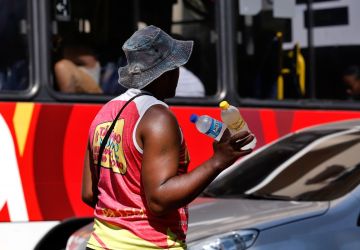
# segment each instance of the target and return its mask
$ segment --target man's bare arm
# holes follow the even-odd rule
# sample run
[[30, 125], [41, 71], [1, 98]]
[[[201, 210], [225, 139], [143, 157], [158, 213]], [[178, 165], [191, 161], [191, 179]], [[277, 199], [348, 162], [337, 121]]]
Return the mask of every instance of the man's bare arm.
[[92, 162], [90, 158], [91, 158], [91, 153], [89, 148], [88, 146], [85, 155], [83, 170], [82, 177], [82, 198], [83, 202], [90, 206], [94, 208], [96, 203], [96, 197], [94, 197], [94, 194], [93, 189], [94, 191], [93, 182], [93, 177], [91, 173], [91, 166]]
[[226, 136], [226, 138], [219, 142], [214, 142], [214, 153], [212, 157], [189, 173], [181, 175], [177, 175], [179, 160], [181, 135], [179, 129], [176, 119], [168, 109], [157, 104], [146, 112], [139, 125], [137, 133], [140, 134], [143, 150], [142, 178], [148, 207], [154, 214], [161, 215], [166, 213], [170, 210], [178, 208], [187, 204], [193, 200], [220, 172], [229, 166], [238, 158], [251, 152], [251, 150], [244, 151], [240, 151], [240, 148], [250, 142], [254, 138], [251, 136], [239, 143], [235, 142], [249, 135], [246, 131], [234, 137]]

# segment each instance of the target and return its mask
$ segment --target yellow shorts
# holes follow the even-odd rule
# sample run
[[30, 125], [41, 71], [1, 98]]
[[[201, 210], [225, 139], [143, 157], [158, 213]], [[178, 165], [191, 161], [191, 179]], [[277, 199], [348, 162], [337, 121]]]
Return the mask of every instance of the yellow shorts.
[[[94, 226], [94, 230], [88, 242], [87, 247], [91, 249], [98, 250], [108, 249], [111, 250], [148, 250], [163, 249], [156, 245], [137, 236], [129, 231], [99, 220], [95, 219]], [[173, 238], [171, 232], [168, 232], [167, 243], [169, 247], [165, 249], [178, 250], [186, 250], [186, 244]]]

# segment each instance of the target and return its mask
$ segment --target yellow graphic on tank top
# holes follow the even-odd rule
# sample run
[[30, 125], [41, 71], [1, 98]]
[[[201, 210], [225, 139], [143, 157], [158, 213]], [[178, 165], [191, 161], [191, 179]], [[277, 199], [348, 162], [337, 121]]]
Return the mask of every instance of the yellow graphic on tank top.
[[167, 240], [168, 248], [171, 249], [186, 249], [186, 245], [185, 242], [178, 239], [176, 234], [171, 231], [169, 227], [167, 230]]
[[[111, 170], [116, 173], [125, 174], [127, 169], [126, 161], [124, 155], [122, 143], [122, 139], [124, 124], [124, 120], [120, 118], [117, 122], [107, 142], [102, 155], [101, 164], [102, 167], [113, 169]], [[98, 156], [101, 144], [106, 134], [112, 123], [113, 122], [107, 122], [98, 125], [95, 129], [93, 140], [93, 148], [94, 164], [96, 165], [98, 160]]]

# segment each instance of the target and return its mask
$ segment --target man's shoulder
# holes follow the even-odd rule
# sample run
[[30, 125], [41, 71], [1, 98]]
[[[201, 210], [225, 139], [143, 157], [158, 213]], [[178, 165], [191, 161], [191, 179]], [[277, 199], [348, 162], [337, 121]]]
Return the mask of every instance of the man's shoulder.
[[159, 103], [160, 104], [155, 104], [148, 108], [148, 109], [144, 115], [144, 118], [149, 119], [161, 120], [164, 119], [175, 119], [176, 121], [176, 118], [172, 112], [170, 111], [168, 107], [163, 105]]
[[[151, 106], [146, 112], [143, 117], [141, 122], [148, 127], [153, 127], [151, 128], [156, 129], [159, 127], [163, 128], [172, 127], [178, 127], [178, 123], [176, 118], [169, 108], [160, 104], [156, 104], [156, 105]], [[166, 126], [168, 127], [163, 127]]]
[[179, 125], [175, 116], [168, 108], [162, 105], [154, 105], [148, 109], [141, 120], [140, 125], [139, 123], [140, 132], [143, 136], [158, 140], [158, 142], [165, 140], [168, 142], [175, 140], [176, 141], [180, 141], [180, 137], [181, 135]]

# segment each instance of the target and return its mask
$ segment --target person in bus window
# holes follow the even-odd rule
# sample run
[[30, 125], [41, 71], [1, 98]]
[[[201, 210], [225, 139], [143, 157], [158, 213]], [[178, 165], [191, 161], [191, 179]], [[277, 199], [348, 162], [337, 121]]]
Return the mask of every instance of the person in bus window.
[[60, 91], [64, 93], [80, 93], [99, 94], [103, 92], [100, 86], [100, 79], [101, 69], [100, 64], [95, 55], [91, 47], [84, 44], [70, 44], [64, 46], [63, 51], [63, 58], [56, 62], [54, 68], [57, 85]]
[[[252, 150], [240, 150], [243, 146], [249, 143], [254, 137], [247, 132], [243, 132], [231, 137], [228, 129], [220, 141], [213, 144], [214, 152], [211, 158], [190, 172], [187, 172], [189, 157], [184, 137], [174, 115], [164, 103], [164, 99], [174, 97], [179, 75], [179, 67], [187, 62], [192, 52], [193, 42], [176, 40], [160, 29], [154, 26], [149, 26], [134, 33], [123, 45], [128, 64], [119, 68], [119, 83], [129, 90], [105, 104], [96, 116], [90, 126], [88, 148], [86, 152], [83, 175], [82, 200], [94, 208], [95, 221], [93, 231], [87, 245], [87, 249], [186, 249], [186, 238], [188, 214], [187, 205], [222, 171], [228, 167], [238, 158], [248, 154]], [[127, 103], [108, 138], [102, 155], [99, 157], [99, 149], [110, 126], [120, 110]], [[141, 92], [146, 95], [138, 96]]]
[[179, 78], [175, 96], [180, 97], [204, 97], [205, 95], [205, 91], [204, 86], [200, 79], [193, 73], [185, 67], [181, 66], [180, 68], [179, 66]]
[[[186, 67], [185, 66], [181, 66], [180, 68], [179, 66], [179, 75], [178, 84], [176, 90], [175, 96], [180, 97], [204, 97], [205, 95], [205, 89], [203, 84], [201, 80], [190, 70]], [[182, 35], [175, 33], [171, 34], [171, 35], [174, 39], [181, 40], [185, 40], [185, 39]]]
[[343, 75], [343, 81], [345, 84], [347, 89], [347, 93], [349, 96], [349, 98], [356, 100], [360, 100], [360, 68], [358, 65], [355, 65], [348, 67], [345, 71]]

